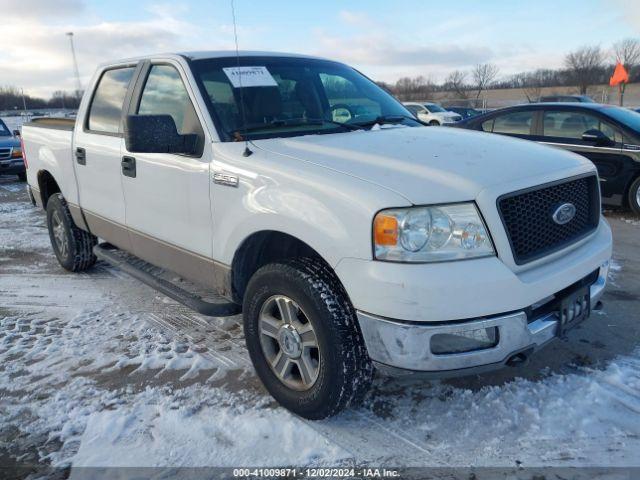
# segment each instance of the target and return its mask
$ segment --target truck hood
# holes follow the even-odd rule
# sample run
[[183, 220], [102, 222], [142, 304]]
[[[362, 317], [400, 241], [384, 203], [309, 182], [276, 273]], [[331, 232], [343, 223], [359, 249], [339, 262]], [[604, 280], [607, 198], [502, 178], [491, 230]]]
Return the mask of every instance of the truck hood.
[[0, 147], [13, 147], [20, 146], [20, 141], [16, 138], [12, 136], [0, 136]]
[[480, 192], [486, 188], [531, 179], [531, 185], [535, 185], [536, 177], [548, 177], [554, 173], [571, 169], [594, 170], [593, 164], [577, 155], [528, 141], [491, 134], [446, 127], [438, 128], [430, 127], [422, 128], [398, 127], [366, 131], [272, 139], [254, 141], [257, 146], [271, 152], [311, 163], [373, 183], [394, 191], [413, 204], [439, 203], [475, 200]]

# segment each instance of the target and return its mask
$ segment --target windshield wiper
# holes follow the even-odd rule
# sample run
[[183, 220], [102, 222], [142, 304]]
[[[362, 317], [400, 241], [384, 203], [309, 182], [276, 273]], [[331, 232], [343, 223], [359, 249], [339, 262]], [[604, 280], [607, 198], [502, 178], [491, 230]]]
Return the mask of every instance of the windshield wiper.
[[236, 138], [241, 137], [243, 133], [253, 132], [266, 129], [287, 127], [314, 126], [319, 126], [327, 124], [331, 124], [352, 130], [361, 130], [365, 128], [358, 124], [349, 124], [326, 119], [313, 118], [311, 119], [286, 119], [274, 120], [268, 123], [252, 124], [246, 125], [242, 127], [231, 130], [227, 132]]
[[425, 124], [416, 118], [405, 115], [397, 114], [399, 115], [381, 115], [372, 120], [365, 122], [353, 124], [363, 127], [368, 127], [377, 124], [381, 125], [386, 124], [400, 124], [404, 120], [410, 120], [424, 125]]
[[319, 125], [326, 124], [331, 124], [339, 126], [346, 128], [350, 130], [362, 130], [364, 127], [359, 124], [344, 123], [332, 120], [324, 119], [318, 119], [315, 118], [306, 120], [311, 124], [315, 124]]

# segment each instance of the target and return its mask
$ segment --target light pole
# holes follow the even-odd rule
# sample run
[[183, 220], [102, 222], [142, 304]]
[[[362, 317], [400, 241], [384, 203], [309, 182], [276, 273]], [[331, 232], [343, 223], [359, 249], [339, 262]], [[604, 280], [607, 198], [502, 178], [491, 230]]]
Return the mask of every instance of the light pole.
[[76, 95], [79, 96], [82, 90], [79, 71], [77, 61], [74, 45], [73, 38], [73, 32], [68, 32], [65, 34], [69, 37], [72, 56], [75, 76], [76, 80], [76, 91], [77, 89]]
[[26, 116], [26, 102], [24, 93], [24, 89], [22, 87], [21, 89], [21, 93], [23, 105], [23, 111]]

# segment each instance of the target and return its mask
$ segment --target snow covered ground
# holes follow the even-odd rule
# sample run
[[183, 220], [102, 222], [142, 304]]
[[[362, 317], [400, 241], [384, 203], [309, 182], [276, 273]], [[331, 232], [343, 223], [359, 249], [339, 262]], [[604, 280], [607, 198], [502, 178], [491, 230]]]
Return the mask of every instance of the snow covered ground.
[[440, 382], [378, 378], [365, 406], [322, 422], [305, 422], [276, 405], [257, 382], [244, 347], [239, 317], [211, 320], [189, 311], [107, 265], [100, 264], [88, 273], [71, 274], [59, 268], [50, 249], [43, 213], [27, 203], [23, 184], [0, 178], [0, 466], [50, 464], [57, 467], [108, 466], [272, 466], [363, 465], [455, 467], [476, 466], [640, 466], [640, 298], [640, 259], [637, 252], [638, 222], [611, 216], [617, 242], [611, 287], [605, 298], [605, 308], [563, 341], [550, 346], [527, 366], [476, 377]]

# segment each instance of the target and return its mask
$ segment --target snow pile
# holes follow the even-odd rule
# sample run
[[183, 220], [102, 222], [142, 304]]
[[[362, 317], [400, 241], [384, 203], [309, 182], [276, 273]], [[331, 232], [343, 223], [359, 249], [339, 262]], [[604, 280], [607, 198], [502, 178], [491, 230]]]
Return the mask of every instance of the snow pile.
[[620, 263], [614, 258], [612, 258], [609, 263], [608, 280], [609, 283], [615, 286], [618, 286], [617, 282], [617, 278], [622, 269]]
[[[44, 216], [28, 203], [6, 202], [8, 203], [0, 203], [0, 218], [2, 218], [2, 224], [0, 228], [0, 258], [8, 253], [15, 251], [50, 250], [51, 246], [46, 227]], [[8, 186], [2, 185], [3, 190]]]
[[636, 226], [640, 226], [640, 219], [636, 218], [629, 218], [621, 217], [620, 220], [630, 225]]
[[443, 465], [512, 466], [519, 462], [527, 466], [558, 465], [639, 465], [640, 431], [640, 350], [632, 356], [620, 358], [601, 371], [588, 369], [576, 374], [551, 376], [540, 381], [516, 380], [502, 386], [486, 387], [474, 392], [443, 385], [410, 389], [398, 400], [386, 416], [388, 424], [397, 431], [413, 432], [437, 463]]
[[[33, 437], [45, 436], [58, 447], [52, 451], [42, 452], [42, 458], [57, 466], [67, 466], [80, 446], [73, 464], [86, 466], [218, 465], [250, 464], [275, 465], [290, 462], [309, 464], [328, 461], [333, 464], [345, 457], [345, 453], [303, 422], [281, 409], [273, 409], [269, 397], [243, 392], [232, 394], [211, 384], [219, 380], [218, 370], [222, 368], [216, 360], [194, 350], [179, 339], [171, 338], [150, 324], [141, 316], [124, 314], [105, 306], [96, 310], [84, 310], [68, 320], [57, 318], [44, 319], [37, 315], [0, 318], [0, 364], [5, 366], [0, 379], [0, 388], [8, 394], [0, 414], [3, 424], [14, 424]], [[197, 377], [202, 381], [181, 388], [181, 383]]]
[[191, 467], [252, 465], [267, 466], [328, 464], [333, 465], [349, 457], [348, 453], [331, 443], [303, 421], [292, 416], [281, 409], [274, 409], [266, 405], [245, 405], [244, 399], [225, 396], [214, 390], [191, 387], [177, 395], [160, 396], [157, 390], [149, 389], [138, 396], [133, 406], [94, 414], [89, 418], [78, 453], [73, 460], [74, 467], [98, 466], [166, 466], [187, 465]]

